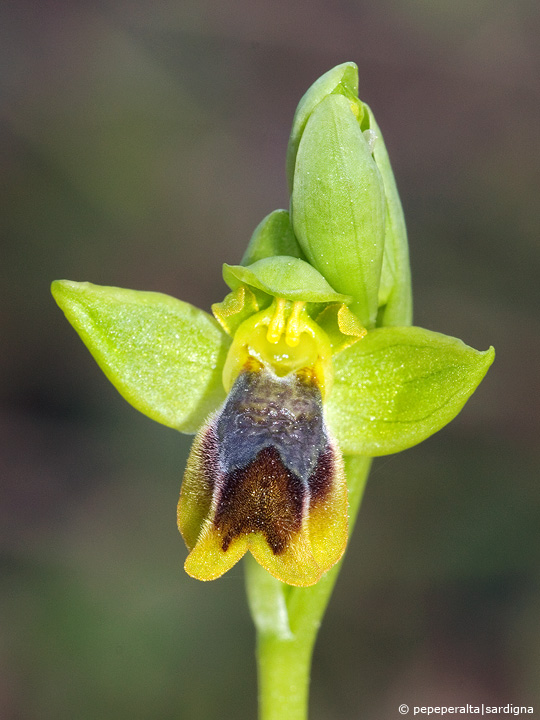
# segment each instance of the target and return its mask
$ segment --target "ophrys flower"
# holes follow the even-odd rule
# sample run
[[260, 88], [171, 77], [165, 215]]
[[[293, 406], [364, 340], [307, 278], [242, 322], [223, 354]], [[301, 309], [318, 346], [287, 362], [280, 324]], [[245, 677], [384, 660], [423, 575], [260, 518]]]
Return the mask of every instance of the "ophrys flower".
[[273, 576], [292, 585], [311, 586], [342, 556], [347, 540], [347, 491], [341, 454], [376, 456], [405, 450], [437, 431], [458, 413], [493, 361], [493, 349], [480, 353], [453, 338], [411, 326], [410, 280], [405, 229], [397, 191], [382, 138], [370, 109], [357, 98], [357, 69], [350, 62], [327, 73], [310, 89], [298, 107], [287, 155], [292, 209], [272, 212], [256, 229], [240, 266], [224, 265], [224, 278], [232, 292], [213, 308], [214, 316], [169, 296], [63, 281], [52, 284], [55, 298], [110, 380], [130, 403], [154, 420], [187, 433], [197, 433], [188, 462], [178, 509], [179, 527], [190, 550], [185, 570], [204, 581], [221, 576], [249, 550]]

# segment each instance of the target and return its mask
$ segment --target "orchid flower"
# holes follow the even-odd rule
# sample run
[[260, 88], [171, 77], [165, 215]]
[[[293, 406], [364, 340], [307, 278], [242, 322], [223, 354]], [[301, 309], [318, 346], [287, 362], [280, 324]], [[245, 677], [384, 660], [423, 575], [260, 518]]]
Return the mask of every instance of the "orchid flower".
[[166, 295], [57, 280], [52, 287], [54, 297], [110, 381], [127, 401], [152, 419], [195, 437], [187, 464], [178, 507], [178, 525], [189, 549], [185, 570], [194, 577], [205, 581], [220, 577], [248, 551], [272, 576], [292, 586], [312, 586], [342, 557], [348, 537], [347, 490], [343, 456], [380, 456], [405, 450], [433, 434], [455, 417], [486, 373], [494, 357], [493, 348], [481, 353], [450, 337], [411, 325], [411, 290], [406, 235], [401, 206], [382, 136], [369, 107], [358, 99], [357, 67], [347, 62], [322, 76], [302, 98], [295, 116], [287, 156], [291, 209], [273, 211], [256, 228], [240, 265], [224, 265], [224, 279], [231, 292], [208, 312]]

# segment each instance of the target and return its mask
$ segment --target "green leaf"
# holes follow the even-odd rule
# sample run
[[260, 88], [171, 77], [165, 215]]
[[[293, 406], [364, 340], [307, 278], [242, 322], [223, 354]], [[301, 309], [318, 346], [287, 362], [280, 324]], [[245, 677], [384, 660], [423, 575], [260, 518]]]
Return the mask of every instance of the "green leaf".
[[412, 323], [412, 292], [407, 235], [403, 210], [387, 150], [379, 127], [370, 108], [364, 102], [363, 106], [366, 111], [367, 128], [375, 133], [376, 138], [373, 153], [373, 157], [382, 177], [384, 188], [386, 212], [384, 251], [378, 301], [380, 307], [379, 326], [406, 326]]
[[457, 415], [486, 373], [494, 358], [493, 347], [484, 352], [476, 351], [455, 338], [415, 327], [403, 328], [383, 328], [372, 331], [363, 339], [334, 358], [334, 385], [325, 407], [327, 420], [344, 454], [356, 454], [375, 456], [398, 452], [415, 445], [439, 430]]
[[352, 296], [355, 302], [351, 307], [363, 325], [369, 327], [375, 324], [378, 305], [378, 291], [384, 247], [385, 219], [385, 201], [383, 183], [367, 142], [351, 106], [351, 101], [342, 95], [329, 95], [315, 108], [307, 123], [298, 148], [291, 203], [293, 226], [297, 239], [310, 262], [319, 270], [336, 290]]
[[233, 290], [244, 284], [263, 292], [272, 297], [278, 297], [293, 301], [301, 301], [317, 303], [335, 302], [348, 303], [352, 299], [335, 291], [318, 271], [308, 263], [298, 258], [283, 256], [274, 257], [261, 259], [248, 267], [223, 264], [223, 277], [228, 286]]
[[194, 433], [206, 418], [226, 398], [221, 376], [224, 361], [230, 341], [210, 315], [189, 304], [160, 293], [137, 291], [62, 280], [52, 283], [53, 296], [105, 374], [124, 398], [140, 411], [159, 422], [187, 433]]
[[264, 218], [255, 229], [241, 261], [241, 265], [250, 265], [261, 259], [276, 256], [284, 256], [297, 257], [305, 260], [305, 257], [295, 237], [287, 210], [275, 210]]
[[338, 93], [354, 99], [358, 93], [358, 69], [356, 64], [348, 61], [333, 68], [317, 79], [300, 100], [295, 113], [288, 145], [286, 165], [289, 188], [292, 192], [293, 184], [293, 179], [296, 162], [296, 157], [301, 138], [308, 120], [316, 106], [328, 95]]

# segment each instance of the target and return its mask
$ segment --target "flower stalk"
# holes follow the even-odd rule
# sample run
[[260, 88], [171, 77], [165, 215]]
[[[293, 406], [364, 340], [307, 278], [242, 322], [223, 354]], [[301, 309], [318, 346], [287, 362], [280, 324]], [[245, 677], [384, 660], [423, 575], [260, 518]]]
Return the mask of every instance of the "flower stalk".
[[[271, 576], [248, 555], [245, 562], [246, 586], [249, 607], [256, 628], [257, 638], [256, 648], [259, 684], [259, 720], [307, 720], [312, 654], [321, 623], [341, 568], [342, 561], [335, 565], [316, 585], [306, 588], [293, 588], [285, 585]], [[349, 493], [349, 533], [353, 530], [363, 496], [371, 465], [371, 458], [347, 456], [344, 461]]]

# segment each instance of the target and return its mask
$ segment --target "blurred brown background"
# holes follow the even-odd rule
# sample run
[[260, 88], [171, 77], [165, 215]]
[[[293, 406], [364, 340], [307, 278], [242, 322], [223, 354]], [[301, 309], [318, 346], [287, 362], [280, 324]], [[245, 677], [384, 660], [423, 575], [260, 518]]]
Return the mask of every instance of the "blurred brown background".
[[376, 461], [354, 538], [316, 650], [312, 698], [312, 720], [398, 718], [397, 705], [490, 703], [540, 706], [539, 288], [540, 16], [537, 0], [331, 1], [104, 0], [100, 3], [16, 1], [0, 5], [1, 301], [0, 407], [1, 549], [0, 719], [5, 720], [209, 720], [254, 718], [256, 698], [252, 629], [244, 598], [241, 563], [216, 583], [200, 584], [183, 574], [185, 549], [175, 526], [175, 507], [189, 440], [138, 415], [109, 386], [51, 298], [49, 281], [62, 278], [166, 292], [205, 308], [225, 295], [220, 264], [238, 262], [253, 228], [268, 211], [288, 205], [283, 161], [295, 104], [313, 80], [336, 64], [351, 59], [359, 64], [361, 95], [374, 110], [389, 147], [408, 222], [415, 293], [415, 324], [456, 336], [481, 350], [494, 343], [498, 359], [459, 419], [418, 448]]

